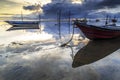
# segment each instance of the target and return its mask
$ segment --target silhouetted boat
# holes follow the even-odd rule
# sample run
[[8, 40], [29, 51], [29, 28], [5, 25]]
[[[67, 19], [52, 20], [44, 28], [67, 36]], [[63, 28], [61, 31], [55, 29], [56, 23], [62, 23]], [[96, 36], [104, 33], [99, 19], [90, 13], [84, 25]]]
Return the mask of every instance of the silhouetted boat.
[[9, 28], [7, 31], [17, 30], [30, 29], [40, 29], [39, 25], [35, 24], [27, 25], [28, 24], [24, 24], [20, 25], [14, 25], [14, 26]]
[[4, 21], [10, 24], [11, 25], [13, 26], [6, 31], [16, 30], [29, 29], [40, 29], [39, 25], [40, 21]]
[[39, 21], [14, 21], [10, 20], [12, 21], [4, 21], [12, 25], [16, 25], [29, 24], [39, 24]]
[[77, 27], [83, 32], [86, 37], [93, 40], [98, 39], [108, 39], [113, 38], [120, 37], [120, 27], [115, 25], [115, 24], [110, 25], [98, 26], [92, 25], [88, 25], [87, 22], [84, 21], [82, 22], [78, 20], [75, 20], [74, 23], [76, 26]]

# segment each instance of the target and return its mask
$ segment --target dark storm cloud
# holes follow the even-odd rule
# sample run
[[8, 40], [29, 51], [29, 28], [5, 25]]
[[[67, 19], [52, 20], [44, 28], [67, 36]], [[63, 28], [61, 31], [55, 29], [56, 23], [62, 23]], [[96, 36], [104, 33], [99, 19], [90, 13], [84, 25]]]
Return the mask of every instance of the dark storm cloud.
[[[80, 12], [81, 6], [81, 4], [74, 4], [73, 5], [72, 0], [52, 0], [52, 2], [42, 6], [41, 8], [42, 8], [44, 14], [49, 16], [46, 17], [51, 16], [52, 16], [52, 17], [57, 15], [57, 13], [61, 10], [62, 15], [66, 16], [67, 14], [68, 16], [68, 12], [71, 11], [71, 15], [75, 15], [80, 13], [81, 11]], [[26, 10], [35, 10], [36, 6], [32, 5], [28, 5], [30, 6], [24, 6], [23, 8]]]
[[120, 0], [105, 0], [103, 1], [99, 3], [98, 2], [98, 6], [100, 6], [102, 8], [106, 7], [113, 8], [119, 6], [120, 6]]
[[36, 10], [40, 9], [40, 5], [30, 5], [28, 6], [23, 6], [23, 9], [28, 10]]
[[[65, 17], [68, 17], [69, 10], [70, 11], [72, 16], [74, 17], [79, 15], [79, 17], [82, 16], [84, 17], [85, 16], [93, 11], [96, 11], [100, 9], [109, 8], [115, 8], [119, 6], [120, 5], [120, 1], [118, 0], [84, 0], [82, 4], [76, 4], [72, 3], [72, 0], [52, 0], [51, 3], [49, 3], [41, 7], [45, 16], [47, 16], [47, 18], [51, 16], [52, 17], [57, 15], [59, 11], [60, 12], [61, 10], [61, 15]], [[33, 5], [32, 6], [28, 6], [22, 7], [26, 10], [34, 10], [39, 7], [37, 7]]]
[[91, 0], [88, 0], [84, 1], [84, 3], [82, 7], [84, 10], [89, 10], [87, 11], [91, 10], [95, 10], [107, 8], [115, 8], [119, 6], [120, 6], [120, 1], [118, 0], [97, 0], [99, 1], [94, 0], [90, 1]]
[[43, 9], [44, 14], [48, 14], [52, 15], [53, 14], [57, 14], [60, 10], [61, 12], [62, 15], [67, 15], [70, 10], [71, 14], [71, 15], [75, 15], [80, 13], [81, 11], [80, 12], [81, 8], [81, 5], [79, 4], [66, 3], [68, 2], [64, 3], [50, 3], [44, 6], [43, 6], [42, 10]]
[[107, 7], [108, 8], [115, 8], [120, 5], [120, 1], [118, 0], [96, 0], [98, 1], [94, 0], [84, 0], [83, 4], [73, 4], [71, 0], [59, 0], [61, 1], [56, 0], [52, 0], [52, 2], [47, 4], [48, 5], [44, 5], [43, 8], [42, 8], [45, 14], [51, 14], [49, 15], [57, 13], [59, 10], [62, 10], [62, 14], [64, 15], [68, 13], [69, 9], [72, 15], [78, 15], [85, 16], [89, 13], [93, 11], [100, 10], [98, 9], [103, 9]]

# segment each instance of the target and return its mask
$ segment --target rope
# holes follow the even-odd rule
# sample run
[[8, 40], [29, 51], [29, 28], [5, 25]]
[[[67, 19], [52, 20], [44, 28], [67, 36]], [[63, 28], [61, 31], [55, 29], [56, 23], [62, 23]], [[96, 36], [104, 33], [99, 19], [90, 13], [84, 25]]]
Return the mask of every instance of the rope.
[[68, 43], [70, 43], [73, 38], [74, 34], [74, 29], [75, 25], [73, 23], [73, 29], [71, 39], [67, 42], [59, 46], [62, 47], [69, 47], [71, 50], [72, 54], [71, 55], [72, 59], [74, 59], [74, 53], [73, 55], [74, 52], [72, 46], [68, 45]]
[[72, 53], [71, 52], [72, 61], [74, 58], [74, 52], [72, 46], [68, 45], [66, 46], [70, 48]]
[[69, 47], [71, 50], [72, 54], [71, 55], [72, 59], [74, 59], [74, 52], [72, 46], [68, 45], [68, 43], [70, 43], [73, 38], [74, 34], [74, 27], [75, 27], [73, 23], [73, 28], [72, 35], [69, 41], [59, 46], [54, 47], [46, 49], [41, 49], [43, 50], [47, 50], [54, 49], [58, 47]]
[[[47, 50], [54, 49], [58, 47], [69, 47], [71, 50], [72, 54], [71, 55], [72, 59], [74, 59], [74, 53], [73, 55], [74, 52], [72, 46], [68, 45], [72, 40], [74, 35], [74, 29], [75, 25], [73, 23], [72, 35], [69, 41], [59, 46], [54, 47], [46, 49], [41, 49], [43, 50]], [[58, 22], [59, 26], [59, 36], [61, 40], [61, 31], [60, 27], [61, 25], [59, 19], [60, 21], [60, 14], [59, 12], [58, 20], [59, 24]], [[69, 31], [69, 33], [70, 33], [70, 32]]]
[[69, 43], [70, 43], [73, 38], [74, 34], [74, 25], [73, 23], [73, 28], [72, 35], [69, 41], [61, 45], [60, 47], [64, 47]]

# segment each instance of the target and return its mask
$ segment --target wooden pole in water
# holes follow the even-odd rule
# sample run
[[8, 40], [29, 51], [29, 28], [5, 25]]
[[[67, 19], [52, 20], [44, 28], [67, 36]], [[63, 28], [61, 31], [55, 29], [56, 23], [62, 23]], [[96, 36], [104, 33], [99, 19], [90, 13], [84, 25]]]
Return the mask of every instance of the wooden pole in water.
[[61, 10], [59, 10], [58, 15], [58, 25], [59, 37], [61, 40]]
[[21, 18], [23, 22], [23, 14], [21, 9]]
[[70, 28], [71, 22], [70, 24], [71, 20], [70, 22], [71, 16], [71, 12], [69, 10], [68, 18], [69, 16], [68, 20], [68, 24], [69, 28], [68, 26], [69, 30], [69, 35], [70, 33]]
[[[38, 17], [39, 23], [38, 21], [38, 26], [40, 30], [40, 34], [42, 30], [41, 29], [41, 17], [40, 12], [38, 7], [36, 10], [37, 14], [38, 12]], [[40, 7], [41, 7], [41, 6], [40, 5]]]
[[40, 13], [38, 14], [39, 18], [39, 25], [38, 23], [40, 31], [41, 34], [41, 17]]

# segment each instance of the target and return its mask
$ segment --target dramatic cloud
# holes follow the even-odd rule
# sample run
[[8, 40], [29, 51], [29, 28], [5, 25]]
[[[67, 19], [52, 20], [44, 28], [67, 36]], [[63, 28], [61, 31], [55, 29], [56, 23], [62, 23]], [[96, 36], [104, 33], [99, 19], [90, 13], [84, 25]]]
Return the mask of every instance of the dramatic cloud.
[[101, 2], [97, 5], [103, 8], [105, 7], [112, 8], [119, 6], [120, 6], [120, 1], [118, 0], [105, 0]]
[[[74, 18], [76, 16], [77, 18], [79, 14], [79, 18], [80, 16], [84, 16], [83, 17], [87, 15], [93, 11], [96, 11], [100, 9], [111, 8], [115, 8], [119, 6], [120, 2], [120, 1], [116, 0], [96, 0], [98, 1], [94, 0], [51, 0], [51, 2], [47, 4], [42, 6], [42, 8], [44, 15], [48, 16], [46, 17], [50, 16], [49, 17], [57, 16], [57, 15], [61, 10], [61, 15], [65, 17], [67, 17], [69, 12], [71, 12], [71, 14]], [[38, 9], [38, 7], [31, 5], [32, 6], [28, 6], [24, 7], [24, 9], [29, 10], [35, 10], [37, 7]]]
[[69, 11], [73, 17], [75, 15], [79, 15], [82, 13], [80, 12], [85, 12], [80, 10], [82, 9], [82, 5], [82, 3], [81, 5], [82, 1], [80, 0], [79, 1], [80, 3], [78, 4], [73, 2], [77, 1], [75, 0], [76, 1], [72, 0], [52, 0], [51, 3], [49, 3], [45, 5], [42, 7], [43, 11], [44, 14], [50, 16], [57, 16], [59, 12], [60, 13], [62, 13], [60, 14], [64, 17], [68, 17]]
[[120, 6], [120, 1], [116, 0], [99, 0], [95, 1], [97, 0], [93, 0], [89, 1], [91, 0], [88, 0], [84, 1], [82, 8], [85, 10], [97, 10], [107, 8], [111, 9], [109, 8], [115, 8]]
[[42, 5], [46, 4], [51, 2], [51, 0], [5, 0], [8, 1], [17, 3], [28, 4], [38, 4], [38, 3]]
[[69, 10], [73, 16], [74, 15], [75, 15], [80, 13], [81, 11], [81, 7], [80, 6], [82, 5], [78, 4], [75, 5], [71, 3], [51, 3], [49, 4], [48, 4], [42, 7], [44, 8], [42, 8], [44, 13], [44, 14], [48, 15], [47, 14], [51, 15], [54, 14], [52, 15], [56, 14], [56, 16], [58, 12], [61, 11], [62, 14], [65, 15], [69, 13]]
[[39, 10], [41, 6], [36, 4], [36, 5], [23, 6], [23, 9], [28, 10]]
[[79, 17], [82, 16], [86, 16], [87, 14], [93, 12], [91, 11], [96, 11], [100, 9], [105, 9], [106, 7], [109, 8], [115, 8], [119, 6], [120, 2], [120, 1], [116, 0], [112, 1], [114, 0], [96, 0], [98, 1], [94, 0], [86, 0], [82, 1], [81, 0], [82, 4], [76, 4], [72, 3], [76, 0], [59, 0], [61, 1], [57, 0], [52, 0], [50, 4], [49, 2], [48, 4], [43, 6], [42, 8], [45, 15], [53, 15], [57, 14], [61, 9], [61, 13], [65, 16], [68, 15], [69, 10], [71, 13], [71, 15], [74, 15], [78, 17], [77, 15], [79, 15]]

